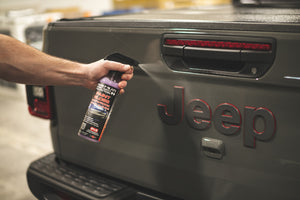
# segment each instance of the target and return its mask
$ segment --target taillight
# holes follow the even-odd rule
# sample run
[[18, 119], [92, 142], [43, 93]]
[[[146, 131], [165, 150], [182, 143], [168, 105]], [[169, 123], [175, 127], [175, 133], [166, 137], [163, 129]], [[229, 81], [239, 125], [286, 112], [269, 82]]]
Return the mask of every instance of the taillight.
[[207, 48], [211, 48], [230, 49], [251, 50], [264, 51], [270, 51], [272, 48], [271, 44], [267, 43], [263, 43], [245, 42], [240, 42], [224, 41], [204, 40], [198, 40], [178, 39], [165, 39], [164, 43], [165, 45], [178, 46], [200, 47]]
[[51, 93], [50, 91], [51, 87], [47, 86], [46, 87], [40, 86], [31, 85], [27, 85], [26, 88], [27, 97], [28, 109], [31, 115], [46, 119], [52, 119], [53, 115], [52, 106], [50, 95]]

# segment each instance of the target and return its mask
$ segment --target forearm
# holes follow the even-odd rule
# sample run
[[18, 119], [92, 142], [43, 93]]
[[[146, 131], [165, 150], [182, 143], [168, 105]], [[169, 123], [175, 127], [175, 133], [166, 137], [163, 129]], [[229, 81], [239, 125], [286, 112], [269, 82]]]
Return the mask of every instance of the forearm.
[[106, 75], [110, 70], [123, 72], [121, 83], [119, 81], [119, 87], [121, 88], [120, 93], [123, 93], [128, 81], [133, 77], [133, 68], [128, 65], [112, 61], [99, 60], [95, 62], [87, 64], [78, 63], [48, 55], [33, 48], [10, 37], [6, 36], [0, 34], [0, 78], [10, 81], [27, 84], [40, 85], [76, 85], [85, 87], [91, 89], [95, 89], [101, 78]]
[[84, 70], [85, 66], [82, 64], [50, 56], [33, 48], [22, 43], [12, 38], [6, 36], [0, 35], [0, 64], [0, 77], [6, 80], [11, 81], [28, 84], [51, 85], [84, 85], [87, 78]]

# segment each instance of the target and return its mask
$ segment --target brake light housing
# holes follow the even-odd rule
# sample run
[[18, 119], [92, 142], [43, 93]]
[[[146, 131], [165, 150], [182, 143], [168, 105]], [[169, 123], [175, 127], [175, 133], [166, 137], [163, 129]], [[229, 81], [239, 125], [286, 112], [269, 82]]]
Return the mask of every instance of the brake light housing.
[[26, 92], [27, 96], [28, 110], [31, 115], [45, 119], [52, 119], [54, 115], [52, 102], [51, 97], [52, 92], [50, 91], [53, 89], [49, 86], [26, 85]]
[[272, 46], [270, 43], [266, 43], [246, 42], [238, 42], [228, 41], [208, 40], [203, 40], [183, 39], [170, 39], [166, 38], [164, 42], [165, 45], [178, 46], [200, 47], [207, 48], [231, 49], [247, 50], [262, 51], [268, 51], [272, 50]]
[[188, 33], [167, 33], [162, 36], [161, 43], [161, 54], [168, 67], [173, 70], [179, 72], [184, 72], [204, 74], [211, 74], [225, 76], [251, 78], [259, 78], [263, 76], [274, 63], [276, 52], [276, 41], [274, 38], [266, 37], [257, 37], [241, 35], [219, 35]]

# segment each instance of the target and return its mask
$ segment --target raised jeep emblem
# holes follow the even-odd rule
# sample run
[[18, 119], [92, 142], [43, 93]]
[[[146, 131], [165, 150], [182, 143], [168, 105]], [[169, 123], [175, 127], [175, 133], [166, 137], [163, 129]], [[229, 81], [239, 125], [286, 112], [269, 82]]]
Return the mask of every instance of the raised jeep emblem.
[[[244, 106], [244, 118], [242, 123], [242, 116], [240, 110], [232, 104], [228, 103], [222, 103], [218, 105], [212, 114], [211, 108], [208, 103], [201, 99], [192, 99], [185, 107], [184, 102], [184, 88], [180, 86], [174, 86], [173, 113], [168, 113], [167, 105], [159, 104], [157, 105], [159, 116], [163, 122], [169, 125], [178, 125], [183, 119], [185, 114], [189, 126], [200, 131], [205, 129], [210, 128], [212, 122], [213, 122], [215, 129], [219, 132], [225, 135], [233, 135], [239, 132], [242, 125], [244, 125], [243, 138], [244, 146], [255, 148], [256, 145], [255, 140], [267, 141], [273, 138], [276, 130], [276, 120], [274, 114], [269, 109], [262, 107], [256, 107]], [[261, 118], [264, 123], [263, 130], [257, 130], [256, 126], [257, 118]]]

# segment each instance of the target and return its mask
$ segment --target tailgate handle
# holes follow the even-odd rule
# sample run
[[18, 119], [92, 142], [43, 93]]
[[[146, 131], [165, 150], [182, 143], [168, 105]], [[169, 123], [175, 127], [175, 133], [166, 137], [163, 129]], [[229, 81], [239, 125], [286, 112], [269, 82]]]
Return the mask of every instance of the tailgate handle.
[[218, 159], [222, 159], [222, 158], [225, 154], [225, 146], [222, 140], [214, 139], [215, 138], [204, 137], [201, 142], [202, 150], [205, 156], [206, 155], [208, 157]]
[[234, 61], [239, 61], [240, 59], [240, 50], [220, 49], [209, 48], [193, 47], [184, 47], [183, 50], [183, 59], [195, 58], [202, 59], [218, 60], [222, 60], [227, 61], [225, 60]]
[[274, 40], [269, 38], [264, 38], [232, 37], [224, 36], [224, 38], [220, 36], [191, 36], [187, 37], [186, 34], [183, 39], [175, 34], [173, 35], [165, 35], [162, 41], [162, 54], [165, 61], [170, 68], [177, 71], [185, 71], [197, 73], [211, 73], [221, 75], [227, 75], [247, 77], [261, 77], [272, 64], [274, 60], [275, 44]]

